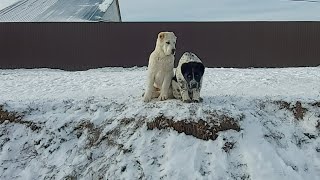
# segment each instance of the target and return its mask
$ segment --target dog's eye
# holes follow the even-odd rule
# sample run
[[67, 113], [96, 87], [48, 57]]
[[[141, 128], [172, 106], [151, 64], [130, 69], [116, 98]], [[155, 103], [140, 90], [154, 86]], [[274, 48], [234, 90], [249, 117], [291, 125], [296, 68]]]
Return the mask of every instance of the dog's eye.
[[170, 44], [170, 42], [166, 42], [166, 44]]
[[189, 78], [193, 77], [189, 74], [189, 75], [186, 76]]

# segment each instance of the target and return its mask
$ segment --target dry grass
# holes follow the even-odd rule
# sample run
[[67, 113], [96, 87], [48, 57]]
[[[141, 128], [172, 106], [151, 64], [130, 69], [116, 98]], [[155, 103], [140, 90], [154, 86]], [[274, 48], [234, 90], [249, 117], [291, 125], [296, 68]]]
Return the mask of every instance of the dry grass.
[[283, 101], [275, 101], [275, 105], [276, 104], [280, 106], [280, 109], [286, 109], [292, 112], [296, 120], [301, 120], [305, 117], [304, 116], [308, 110], [306, 108], [302, 107], [302, 105], [300, 101], [298, 101], [293, 105], [290, 104], [290, 103]]
[[101, 134], [101, 129], [96, 127], [95, 127], [93, 123], [88, 121], [83, 121], [74, 128], [75, 132], [78, 138], [82, 135], [85, 130], [87, 130], [88, 134], [88, 142], [87, 146], [88, 148], [94, 146], [98, 140]]
[[11, 123], [22, 124], [26, 126], [32, 130], [33, 131], [38, 131], [42, 129], [41, 126], [33, 122], [22, 120], [23, 119], [23, 115], [19, 114], [16, 112], [10, 112], [6, 110], [4, 110], [3, 105], [0, 105], [0, 124], [7, 123]]

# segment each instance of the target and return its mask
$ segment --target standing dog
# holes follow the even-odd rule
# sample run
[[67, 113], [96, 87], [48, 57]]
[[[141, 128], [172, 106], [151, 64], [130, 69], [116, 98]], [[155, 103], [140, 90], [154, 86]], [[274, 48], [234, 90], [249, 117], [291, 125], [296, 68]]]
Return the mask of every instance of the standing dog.
[[199, 102], [203, 100], [200, 96], [200, 92], [202, 84], [202, 79], [205, 69], [205, 68], [200, 59], [194, 54], [190, 52], [185, 52], [179, 61], [178, 67], [177, 67], [175, 75], [172, 80], [172, 84], [173, 96], [177, 99], [182, 99], [184, 103], [185, 102]]
[[157, 39], [156, 44], [155, 50], [151, 54], [149, 58], [147, 77], [147, 85], [146, 90], [143, 96], [144, 102], [149, 102], [153, 98], [158, 97], [159, 100], [166, 100], [172, 96], [171, 85], [172, 78], [174, 74], [173, 70], [174, 66], [174, 60], [176, 40], [177, 38], [173, 32], [160, 32]]

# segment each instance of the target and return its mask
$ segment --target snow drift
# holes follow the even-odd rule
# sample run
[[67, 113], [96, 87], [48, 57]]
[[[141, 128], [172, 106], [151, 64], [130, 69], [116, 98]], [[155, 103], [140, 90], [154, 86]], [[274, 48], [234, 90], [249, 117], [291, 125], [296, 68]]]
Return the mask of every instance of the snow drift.
[[171, 100], [160, 102], [155, 100], [150, 103], [143, 103], [141, 97], [145, 82], [146, 68], [105, 68], [93, 70], [73, 72], [45, 69], [0, 70], [0, 179], [165, 179], [306, 179], [311, 180], [320, 178], [320, 111], [319, 84], [320, 68], [249, 69], [227, 69], [207, 68], [204, 77], [202, 95], [205, 102], [188, 104], [175, 100]]

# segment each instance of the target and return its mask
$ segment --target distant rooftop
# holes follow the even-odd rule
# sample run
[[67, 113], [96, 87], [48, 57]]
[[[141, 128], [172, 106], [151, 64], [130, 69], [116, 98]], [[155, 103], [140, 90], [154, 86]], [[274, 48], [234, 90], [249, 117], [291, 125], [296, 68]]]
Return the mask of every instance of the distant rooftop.
[[0, 11], [0, 22], [70, 22], [89, 21], [93, 21], [120, 22], [121, 20], [120, 10], [118, 0], [21, 0], [1, 10]]

